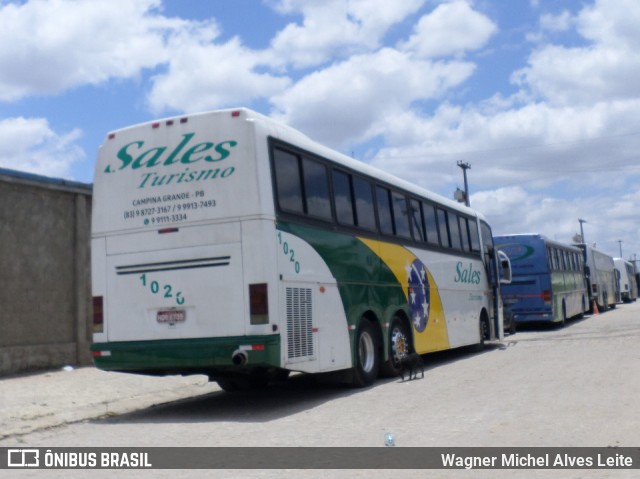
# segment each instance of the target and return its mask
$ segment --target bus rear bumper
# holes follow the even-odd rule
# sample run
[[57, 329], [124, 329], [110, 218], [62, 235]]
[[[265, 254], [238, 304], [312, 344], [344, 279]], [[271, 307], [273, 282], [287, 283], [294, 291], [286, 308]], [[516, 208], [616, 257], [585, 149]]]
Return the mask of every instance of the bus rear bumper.
[[247, 336], [216, 338], [206, 338], [171, 340], [155, 340], [97, 343], [90, 345], [95, 366], [101, 370], [126, 372], [153, 375], [186, 374], [201, 374], [214, 375], [218, 373], [247, 371], [256, 368], [280, 368], [280, 335], [270, 335], [268, 336]]
[[550, 313], [524, 313], [514, 314], [513, 317], [514, 322], [518, 324], [538, 322], [553, 322], [554, 320], [553, 314], [549, 312]]

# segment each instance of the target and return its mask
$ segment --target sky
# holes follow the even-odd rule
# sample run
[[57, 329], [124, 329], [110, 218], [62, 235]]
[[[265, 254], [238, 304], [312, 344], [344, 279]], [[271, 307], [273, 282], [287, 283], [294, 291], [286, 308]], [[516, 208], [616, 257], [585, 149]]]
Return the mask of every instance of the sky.
[[570, 244], [582, 225], [586, 241], [615, 256], [640, 257], [639, 219], [640, 189], [640, 1], [633, 0], [0, 0], [0, 167], [89, 183], [93, 181], [96, 152], [108, 132], [153, 119], [243, 105], [290, 125], [323, 144], [450, 198], [465, 183], [458, 162], [467, 163], [471, 205], [486, 216], [496, 234], [537, 233]]

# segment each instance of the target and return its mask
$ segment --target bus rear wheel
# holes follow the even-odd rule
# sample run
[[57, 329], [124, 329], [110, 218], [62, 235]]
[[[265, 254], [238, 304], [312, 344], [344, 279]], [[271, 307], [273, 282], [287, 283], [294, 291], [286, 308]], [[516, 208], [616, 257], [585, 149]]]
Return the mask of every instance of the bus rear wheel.
[[411, 352], [410, 339], [410, 335], [407, 328], [406, 322], [397, 316], [393, 318], [389, 332], [389, 343], [388, 360], [382, 366], [382, 372], [384, 376], [390, 377], [400, 375], [401, 369], [400, 359]]
[[483, 311], [480, 317], [479, 324], [479, 336], [480, 334], [479, 342], [477, 346], [477, 350], [483, 350], [485, 346], [485, 342], [490, 339], [490, 329], [489, 320], [487, 314]]
[[378, 376], [380, 359], [379, 350], [380, 349], [378, 335], [370, 321], [366, 319], [362, 319], [357, 330], [355, 346], [356, 346], [356, 363], [353, 374], [353, 385], [357, 387], [363, 387], [371, 385]]

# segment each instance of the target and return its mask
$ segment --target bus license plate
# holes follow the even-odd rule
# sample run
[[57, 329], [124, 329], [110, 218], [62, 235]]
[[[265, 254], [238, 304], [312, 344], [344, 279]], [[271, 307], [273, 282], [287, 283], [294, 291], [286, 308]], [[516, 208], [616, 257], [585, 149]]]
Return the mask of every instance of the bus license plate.
[[184, 322], [186, 319], [186, 310], [163, 310], [157, 312], [157, 316], [156, 318], [158, 323], [162, 323], [173, 324], [180, 322]]

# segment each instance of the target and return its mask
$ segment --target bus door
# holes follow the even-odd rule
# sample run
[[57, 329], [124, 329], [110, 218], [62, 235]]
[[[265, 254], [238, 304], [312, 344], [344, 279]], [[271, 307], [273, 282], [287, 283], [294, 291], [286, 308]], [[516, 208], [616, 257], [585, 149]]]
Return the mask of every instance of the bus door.
[[[500, 295], [500, 280], [498, 260], [502, 266], [503, 257], [509, 265], [509, 261], [503, 253], [497, 251], [494, 246], [491, 230], [488, 224], [481, 222], [481, 233], [483, 248], [483, 257], [485, 268], [487, 274], [490, 291], [490, 309], [489, 313], [490, 321], [490, 338], [498, 338], [502, 339], [504, 337], [503, 324], [503, 319], [501, 314]], [[507, 272], [509, 283], [511, 279], [510, 265]]]

